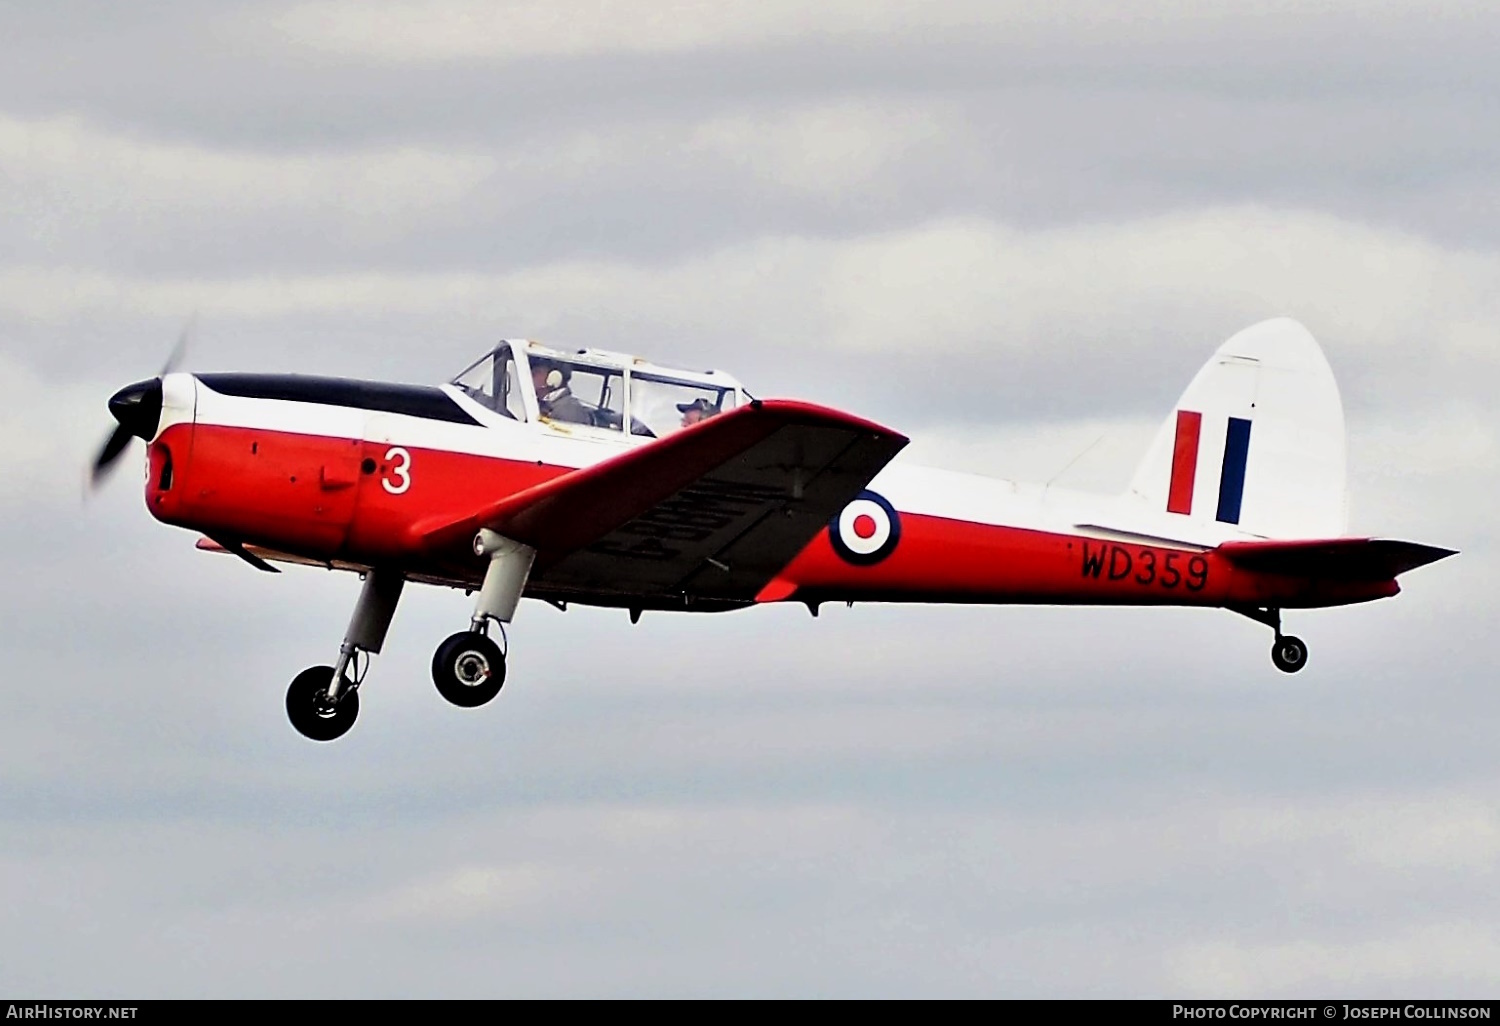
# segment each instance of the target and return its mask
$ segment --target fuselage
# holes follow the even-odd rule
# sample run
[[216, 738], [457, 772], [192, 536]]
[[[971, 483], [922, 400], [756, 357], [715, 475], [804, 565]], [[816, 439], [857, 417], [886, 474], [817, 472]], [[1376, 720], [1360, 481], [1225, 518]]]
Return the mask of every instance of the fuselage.
[[[419, 387], [294, 376], [169, 374], [163, 381], [161, 422], [150, 445], [146, 503], [156, 519], [274, 557], [356, 570], [397, 568], [410, 579], [466, 588], [478, 586], [484, 567], [433, 561], [416, 542], [422, 525], [455, 518], [507, 496], [650, 442], [622, 431], [609, 438], [562, 423], [521, 422], [496, 413], [453, 386]], [[897, 458], [762, 590], [756, 601], [1025, 603], [1308, 607], [1365, 601], [1397, 593], [1395, 581], [1336, 582], [1245, 571], [1213, 548], [1236, 537], [1232, 530], [1183, 540], [1124, 497], [1099, 496], [908, 465]], [[525, 594], [557, 601], [646, 608], [698, 608], [678, 594], [643, 595], [600, 589], [582, 592], [550, 585], [540, 564]], [[676, 523], [655, 522], [665, 533], [695, 530], [690, 510]]]

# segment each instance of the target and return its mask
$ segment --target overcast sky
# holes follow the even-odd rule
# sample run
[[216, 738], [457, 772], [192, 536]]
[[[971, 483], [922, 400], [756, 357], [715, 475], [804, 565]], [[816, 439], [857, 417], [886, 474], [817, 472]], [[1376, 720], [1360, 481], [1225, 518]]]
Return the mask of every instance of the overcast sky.
[[[0, 994], [48, 996], [1493, 996], [1500, 987], [1500, 706], [1494, 658], [1500, 335], [1500, 12], [1479, 1], [1279, 0], [1250, 4], [858, 0], [535, 0], [89, 3], [0, 1], [0, 707]], [[769, 608], [711, 617], [521, 607], [506, 690], [479, 712], [448, 707], [429, 683], [430, 653], [471, 611], [461, 593], [409, 588], [351, 734], [332, 746], [301, 740], [283, 717], [285, 684], [304, 666], [333, 661], [358, 581], [309, 569], [262, 576], [149, 519], [131, 466], [86, 506], [79, 486], [115, 387], [153, 374], [194, 310], [199, 324], [188, 367], [445, 381], [500, 336], [604, 347], [737, 373], [755, 393], [828, 401], [908, 432], [911, 460], [1021, 478], [1061, 480], [1107, 490], [1123, 486], [1159, 420], [1205, 357], [1232, 332], [1269, 315], [1300, 318], [1324, 344], [1349, 418], [1353, 531], [1461, 548], [1462, 556], [1412, 574], [1394, 601], [1287, 617], [1312, 654], [1295, 678], [1270, 667], [1268, 630], [1226, 612], [947, 607]]]

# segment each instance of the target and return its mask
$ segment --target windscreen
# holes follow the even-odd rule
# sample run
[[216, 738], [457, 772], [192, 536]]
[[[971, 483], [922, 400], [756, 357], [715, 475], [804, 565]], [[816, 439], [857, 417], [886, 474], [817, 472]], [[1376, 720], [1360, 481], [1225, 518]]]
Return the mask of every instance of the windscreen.
[[526, 411], [519, 385], [515, 358], [509, 346], [505, 345], [498, 348], [450, 382], [476, 401], [499, 414], [520, 421], [526, 421]]

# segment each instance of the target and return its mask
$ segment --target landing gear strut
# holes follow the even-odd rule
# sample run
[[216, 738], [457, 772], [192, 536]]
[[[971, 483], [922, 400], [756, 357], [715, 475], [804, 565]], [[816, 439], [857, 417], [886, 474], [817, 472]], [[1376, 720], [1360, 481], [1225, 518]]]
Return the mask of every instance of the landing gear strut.
[[[439, 693], [453, 705], [472, 709], [488, 702], [502, 689], [506, 674], [506, 653], [488, 636], [491, 622], [507, 624], [513, 617], [535, 557], [535, 549], [485, 529], [474, 538], [474, 553], [489, 560], [469, 630], [451, 636], [439, 647], [433, 659], [432, 674]], [[344, 638], [336, 665], [313, 667], [298, 675], [287, 691], [286, 705], [289, 718], [296, 731], [314, 741], [331, 741], [348, 732], [358, 715], [358, 693], [370, 655], [379, 654], [406, 581], [399, 570], [373, 569], [366, 576], [364, 586]]]
[[405, 581], [400, 572], [376, 569], [368, 573], [345, 636], [336, 665], [313, 667], [298, 675], [287, 690], [286, 705], [289, 718], [295, 730], [311, 740], [330, 741], [339, 738], [351, 728], [358, 714], [357, 689], [363, 678], [360, 668], [360, 655], [379, 654], [397, 606]]
[[1286, 673], [1296, 673], [1306, 665], [1308, 654], [1307, 645], [1298, 637], [1281, 634], [1281, 609], [1244, 606], [1229, 606], [1231, 610], [1270, 627], [1275, 631], [1275, 637], [1271, 652], [1271, 659], [1276, 668]]
[[450, 703], [465, 708], [474, 708], [489, 702], [502, 688], [506, 673], [505, 654], [488, 635], [490, 621], [506, 624], [512, 619], [535, 556], [535, 549], [484, 529], [474, 539], [474, 552], [490, 560], [469, 629], [451, 636], [440, 645], [433, 659], [432, 674], [437, 690]]

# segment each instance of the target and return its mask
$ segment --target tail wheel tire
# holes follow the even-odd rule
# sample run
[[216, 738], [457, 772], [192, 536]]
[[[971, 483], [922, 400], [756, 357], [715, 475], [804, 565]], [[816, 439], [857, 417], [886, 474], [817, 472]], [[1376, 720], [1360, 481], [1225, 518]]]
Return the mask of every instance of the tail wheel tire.
[[1299, 671], [1305, 666], [1308, 655], [1307, 647], [1301, 639], [1291, 636], [1283, 636], [1276, 639], [1272, 649], [1272, 661], [1277, 668], [1287, 673], [1294, 673]]
[[485, 704], [495, 697], [502, 688], [506, 673], [505, 658], [496, 644], [485, 635], [475, 632], [463, 632], [452, 636], [440, 645], [435, 654], [432, 667], [433, 679], [439, 693], [449, 702], [462, 708], [474, 708]]
[[346, 686], [335, 704], [329, 704], [326, 698], [328, 686], [333, 678], [334, 668], [329, 666], [318, 666], [304, 671], [295, 678], [287, 690], [286, 709], [293, 727], [304, 736], [315, 741], [332, 741], [344, 735], [352, 726], [357, 718], [359, 705], [357, 691]]

